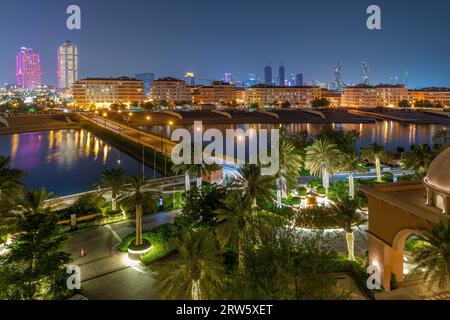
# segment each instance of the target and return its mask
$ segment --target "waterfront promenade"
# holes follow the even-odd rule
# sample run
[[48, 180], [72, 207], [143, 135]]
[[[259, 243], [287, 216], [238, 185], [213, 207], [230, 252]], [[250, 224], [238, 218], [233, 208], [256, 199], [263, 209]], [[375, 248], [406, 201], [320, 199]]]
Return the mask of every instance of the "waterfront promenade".
[[[56, 114], [52, 115], [46, 114], [39, 114], [37, 115], [21, 115], [10, 117], [1, 117], [6, 121], [0, 124], [0, 135], [1, 135], [30, 132], [45, 131], [54, 130], [71, 129], [82, 128], [78, 123], [72, 122], [63, 114]], [[9, 126], [4, 126], [6, 122]]]

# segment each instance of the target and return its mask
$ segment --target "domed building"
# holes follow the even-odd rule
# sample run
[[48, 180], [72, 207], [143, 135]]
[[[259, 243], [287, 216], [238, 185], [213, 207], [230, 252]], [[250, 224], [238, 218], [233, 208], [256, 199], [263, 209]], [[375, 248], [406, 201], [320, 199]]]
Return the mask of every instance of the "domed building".
[[426, 204], [441, 209], [443, 214], [449, 214], [450, 212], [450, 148], [447, 149], [437, 156], [430, 166], [426, 177], [424, 180], [425, 187], [427, 192], [427, 199]]
[[418, 234], [421, 227], [430, 227], [441, 219], [449, 217], [450, 209], [450, 147], [435, 158], [430, 166], [426, 177], [423, 181], [389, 184], [381, 184], [370, 187], [366, 186], [359, 188], [367, 195], [369, 214], [369, 227], [367, 232], [369, 236], [369, 263], [379, 269], [381, 275], [380, 282], [385, 291], [390, 291], [391, 280], [393, 273], [401, 286], [406, 288], [421, 298], [428, 298], [437, 294], [425, 288], [424, 284], [420, 281], [410, 282], [405, 276], [409, 271], [409, 267], [406, 263], [408, 255], [405, 255], [405, 244], [407, 240]]

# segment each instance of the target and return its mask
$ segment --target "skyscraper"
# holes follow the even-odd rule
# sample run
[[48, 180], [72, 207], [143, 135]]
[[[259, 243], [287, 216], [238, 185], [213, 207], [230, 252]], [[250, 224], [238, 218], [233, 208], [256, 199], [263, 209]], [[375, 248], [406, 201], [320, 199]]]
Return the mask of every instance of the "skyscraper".
[[155, 76], [154, 73], [141, 73], [135, 75], [135, 78], [144, 82], [144, 89], [145, 97], [149, 97], [150, 96], [151, 88], [151, 82], [155, 80]]
[[302, 73], [298, 73], [297, 75], [296, 73], [296, 86], [303, 86], [303, 75]]
[[279, 86], [285, 86], [285, 67], [282, 65], [280, 65], [279, 68]]
[[224, 82], [231, 83], [232, 83], [232, 74], [230, 73], [225, 73], [224, 76]]
[[19, 85], [26, 90], [31, 90], [37, 87], [42, 85], [42, 71], [40, 59], [40, 54], [36, 51], [30, 48], [22, 47], [19, 51], [16, 57], [16, 84]]
[[68, 89], [72, 88], [73, 84], [78, 80], [78, 51], [76, 45], [69, 41], [68, 40], [58, 48], [58, 89]]
[[267, 85], [272, 85], [272, 68], [270, 64], [264, 68], [264, 83]]

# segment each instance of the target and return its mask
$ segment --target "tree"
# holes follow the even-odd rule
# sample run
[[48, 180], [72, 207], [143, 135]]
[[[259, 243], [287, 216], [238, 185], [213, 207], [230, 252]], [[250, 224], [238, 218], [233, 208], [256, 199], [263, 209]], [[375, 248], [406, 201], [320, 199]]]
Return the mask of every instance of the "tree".
[[222, 201], [223, 207], [216, 210], [218, 225], [216, 229], [218, 240], [223, 249], [231, 243], [235, 245], [237, 242], [238, 258], [238, 268], [241, 273], [244, 270], [245, 256], [244, 250], [246, 230], [251, 222], [251, 200], [249, 197], [243, 196], [241, 192], [235, 191], [228, 195], [226, 199]]
[[315, 98], [311, 103], [312, 108], [316, 109], [321, 108], [328, 108], [330, 105], [330, 101], [328, 99], [324, 98]]
[[377, 182], [382, 182], [381, 169], [381, 163], [382, 161], [386, 161], [390, 159], [390, 155], [389, 153], [385, 151], [384, 147], [376, 143], [373, 143], [361, 149], [361, 156], [362, 158], [375, 163], [376, 167], [377, 178]]
[[182, 209], [181, 215], [176, 218], [179, 223], [183, 225], [183, 227], [193, 228], [197, 228], [201, 226], [213, 226], [216, 222], [216, 216], [215, 212], [222, 204], [222, 200], [226, 198], [227, 193], [227, 189], [215, 184], [210, 185], [204, 185], [199, 188], [193, 188], [184, 194]]
[[67, 240], [67, 235], [59, 232], [57, 226], [59, 219], [56, 213], [52, 212], [45, 202], [50, 195], [44, 188], [37, 191], [30, 191], [25, 194], [21, 213], [18, 214], [16, 223], [17, 235], [16, 241], [10, 246], [10, 251], [0, 259], [0, 297], [17, 300], [48, 299], [58, 298], [65, 290], [66, 266], [70, 261], [70, 255], [62, 250]]
[[224, 276], [221, 262], [217, 255], [216, 241], [213, 234], [210, 231], [204, 230], [186, 232], [179, 238], [171, 240], [179, 252], [179, 260], [175, 263], [164, 263], [156, 267], [157, 274], [156, 279], [158, 283], [159, 295], [164, 299], [187, 299], [198, 300], [213, 299], [218, 296], [221, 283]]
[[364, 167], [360, 162], [358, 158], [353, 155], [345, 154], [343, 154], [340, 169], [340, 171], [344, 171], [348, 172], [349, 176], [349, 195], [351, 199], [355, 199], [354, 173], [362, 172], [366, 171]]
[[342, 154], [336, 145], [325, 140], [319, 140], [321, 139], [315, 141], [312, 145], [306, 148], [305, 167], [313, 175], [318, 175], [322, 177], [323, 185], [325, 188], [327, 192], [330, 184], [330, 175], [337, 171], [341, 162]]
[[401, 100], [398, 104], [398, 107], [403, 108], [410, 108], [411, 106], [409, 101], [404, 99], [405, 100]]
[[245, 164], [240, 167], [238, 171], [240, 178], [237, 182], [237, 187], [241, 189], [244, 195], [250, 198], [252, 202], [252, 211], [255, 218], [257, 214], [257, 209], [268, 202], [272, 201], [272, 194], [271, 190], [273, 189], [274, 180], [274, 176], [263, 176], [261, 173], [261, 166], [254, 164]]
[[359, 212], [359, 205], [357, 201], [349, 199], [335, 203], [331, 205], [332, 212], [339, 227], [343, 228], [346, 234], [347, 247], [348, 251], [348, 258], [351, 262], [355, 260], [354, 249], [354, 237], [353, 228], [358, 227], [363, 224], [368, 220]]
[[357, 149], [356, 148], [356, 144], [361, 137], [361, 135], [360, 131], [356, 130], [350, 130], [350, 131], [346, 133], [346, 135], [351, 142], [352, 142], [354, 155], [356, 156]]
[[0, 156], [0, 215], [9, 215], [10, 211], [17, 205], [18, 201], [22, 196], [24, 184], [20, 181], [26, 174], [20, 170], [16, 169], [10, 167], [10, 158], [8, 157]]
[[[221, 167], [216, 164], [206, 164], [203, 160], [201, 164], [189, 163], [174, 164], [172, 167], [172, 171], [176, 174], [184, 173], [185, 177], [185, 190], [186, 192], [190, 190], [190, 175], [195, 176], [197, 181], [197, 187], [200, 187], [202, 185], [203, 177], [206, 173], [217, 170]], [[192, 149], [191, 162], [194, 158], [194, 148], [190, 148]]]
[[280, 140], [279, 151], [279, 169], [276, 175], [277, 195], [277, 203], [278, 207], [281, 207], [281, 199], [287, 197], [287, 188], [288, 184], [291, 185], [296, 184], [296, 180], [302, 168], [302, 158], [300, 154], [293, 145], [288, 142], [286, 137], [283, 133]]
[[446, 145], [450, 142], [450, 130], [446, 129], [448, 128], [444, 128], [441, 130], [439, 130], [434, 133], [433, 138], [434, 141], [443, 141], [443, 144]]
[[121, 168], [113, 168], [102, 172], [99, 186], [102, 188], [111, 188], [111, 194], [112, 194], [111, 198], [112, 210], [115, 211], [117, 210], [116, 200], [122, 188], [124, 182], [125, 174], [125, 170]]
[[430, 282], [430, 285], [437, 282], [440, 288], [446, 287], [450, 274], [450, 218], [446, 218], [440, 220], [429, 228], [425, 227], [420, 228], [417, 236], [419, 241], [421, 241], [425, 244], [415, 248], [412, 253], [412, 257], [416, 267], [413, 269], [413, 273], [418, 273], [423, 275], [425, 282]]
[[143, 206], [153, 200], [153, 196], [156, 192], [150, 190], [150, 186], [141, 175], [134, 177], [126, 177], [124, 181], [126, 185], [121, 196], [118, 199], [118, 201], [128, 207], [135, 207], [136, 233], [135, 246], [143, 246], [142, 230], [142, 226]]
[[409, 169], [414, 171], [417, 178], [421, 179], [425, 177], [428, 169], [434, 157], [434, 155], [429, 145], [425, 144], [419, 145], [411, 145], [411, 152], [403, 153], [402, 156], [402, 163], [405, 169]]

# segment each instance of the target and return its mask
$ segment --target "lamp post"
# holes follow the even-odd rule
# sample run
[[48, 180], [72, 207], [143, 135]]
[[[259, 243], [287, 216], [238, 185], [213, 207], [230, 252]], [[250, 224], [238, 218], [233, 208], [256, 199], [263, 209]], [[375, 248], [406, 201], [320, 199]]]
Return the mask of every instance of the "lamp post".
[[105, 130], [107, 127], [107, 113], [105, 112], [103, 114], [104, 120]]

